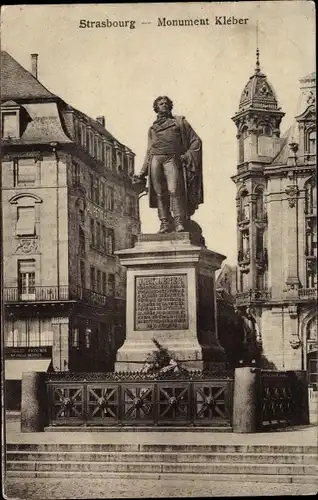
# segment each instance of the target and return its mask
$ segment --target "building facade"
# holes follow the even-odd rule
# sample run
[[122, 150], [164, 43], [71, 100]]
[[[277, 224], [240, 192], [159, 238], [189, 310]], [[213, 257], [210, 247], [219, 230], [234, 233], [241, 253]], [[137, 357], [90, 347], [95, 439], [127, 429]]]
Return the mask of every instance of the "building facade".
[[285, 134], [281, 135], [281, 121], [284, 115], [273, 88], [260, 68], [259, 55], [257, 50], [256, 69], [243, 90], [238, 110], [232, 118], [237, 128], [237, 173], [232, 178], [237, 188], [237, 223], [238, 267], [236, 305], [242, 311], [251, 310], [257, 324], [262, 352], [262, 361], [265, 366], [280, 369], [307, 369], [310, 386], [317, 389], [317, 266], [316, 159], [316, 77], [314, 73], [300, 80], [300, 97], [292, 125]]
[[32, 72], [27, 71], [6, 52], [1, 52], [1, 124], [3, 235], [3, 256], [5, 328], [6, 374], [8, 379], [19, 380], [23, 371], [49, 369], [57, 371], [109, 371], [113, 369], [117, 349], [124, 342], [125, 328], [125, 272], [113, 251], [132, 246], [140, 229], [138, 198], [132, 184], [134, 169], [134, 153], [106, 130], [104, 116], [94, 120], [74, 108], [46, 89], [37, 79], [37, 54], [31, 56]]

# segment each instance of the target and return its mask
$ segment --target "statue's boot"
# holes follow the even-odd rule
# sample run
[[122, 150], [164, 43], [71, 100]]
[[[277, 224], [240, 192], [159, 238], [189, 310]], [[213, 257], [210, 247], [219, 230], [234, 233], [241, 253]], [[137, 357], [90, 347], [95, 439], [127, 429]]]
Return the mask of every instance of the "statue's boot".
[[178, 232], [183, 232], [185, 231], [184, 222], [184, 216], [182, 206], [182, 200], [178, 197], [172, 197], [172, 203], [174, 219], [175, 231]]
[[169, 222], [171, 218], [170, 210], [169, 210], [168, 206], [167, 201], [163, 196], [157, 195], [158, 215], [159, 218], [161, 222], [160, 226], [159, 233], [165, 233], [169, 232]]

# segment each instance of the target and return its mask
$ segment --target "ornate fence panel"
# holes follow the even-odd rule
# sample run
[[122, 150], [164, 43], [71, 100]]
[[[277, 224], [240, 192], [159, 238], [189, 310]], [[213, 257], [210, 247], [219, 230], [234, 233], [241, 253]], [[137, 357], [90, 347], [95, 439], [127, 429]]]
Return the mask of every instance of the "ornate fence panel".
[[72, 382], [74, 383], [54, 384], [48, 383], [48, 396], [49, 416], [49, 420], [53, 425], [58, 423], [60, 425], [81, 425], [85, 417], [85, 387], [82, 382]]
[[293, 372], [266, 371], [262, 369], [260, 379], [260, 396], [261, 400], [260, 417], [260, 426], [262, 429], [274, 427], [288, 426], [298, 421], [301, 408], [301, 400], [302, 396], [301, 391]]
[[191, 372], [187, 374], [177, 375], [166, 374], [158, 377], [141, 373], [93, 373], [77, 374], [69, 372], [50, 374], [47, 383], [49, 414], [49, 425], [53, 426], [64, 425], [75, 426], [79, 425], [90, 426], [189, 426], [195, 425], [216, 426], [230, 426], [232, 418], [233, 380], [232, 374], [207, 374], [200, 372]]

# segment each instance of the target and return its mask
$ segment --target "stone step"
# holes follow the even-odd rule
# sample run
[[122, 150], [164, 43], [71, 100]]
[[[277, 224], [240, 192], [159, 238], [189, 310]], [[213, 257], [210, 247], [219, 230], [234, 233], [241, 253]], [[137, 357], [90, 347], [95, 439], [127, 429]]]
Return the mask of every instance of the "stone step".
[[212, 426], [180, 426], [182, 425], [168, 426], [161, 425], [155, 426], [131, 426], [127, 425], [117, 426], [111, 426], [103, 425], [99, 426], [95, 425], [81, 426], [61, 426], [63, 425], [49, 426], [44, 428], [45, 432], [85, 432], [85, 433], [90, 432], [130, 432], [150, 432], [154, 433], [158, 432], [162, 433], [177, 432], [189, 432], [194, 433], [198, 432], [201, 433], [206, 432], [211, 433], [218, 432], [224, 432], [229, 433], [233, 432], [233, 428], [228, 424], [221, 421]]
[[101, 472], [106, 473], [110, 472], [149, 473], [170, 473], [178, 474], [182, 473], [201, 474], [229, 474], [238, 475], [242, 474], [277, 475], [311, 475], [316, 477], [317, 469], [316, 465], [296, 464], [266, 464], [244, 463], [235, 464], [229, 463], [186, 463], [144, 462], [103, 462], [89, 461], [85, 462], [63, 461], [44, 461], [40, 462], [34, 461], [12, 461], [6, 460], [6, 467], [8, 471], [65, 471]]
[[[272, 474], [268, 475], [260, 474], [223, 474], [178, 473], [178, 480], [187, 480], [198, 481], [202, 480], [228, 482], [240, 483], [241, 482], [271, 483], [290, 484], [313, 484], [317, 485], [317, 475], [296, 475], [284, 474], [276, 475]], [[83, 471], [24, 471], [8, 470], [5, 477], [34, 478], [78, 478], [101, 479], [101, 472]], [[107, 473], [106, 476], [104, 472], [102, 476], [105, 479], [127, 479], [138, 480], [136, 479], [174, 480], [177, 476], [173, 473], [152, 473], [142, 472], [140, 473], [118, 472]]]
[[229, 452], [219, 453], [201, 453], [189, 452], [179, 453], [159, 452], [155, 453], [149, 452], [136, 452], [96, 451], [92, 452], [88, 451], [46, 451], [12, 450], [7, 453], [7, 461], [34, 461], [39, 462], [43, 461], [94, 462], [149, 462], [182, 463], [211, 463], [278, 464], [299, 464], [314, 465], [318, 463], [316, 454], [286, 453], [282, 454], [272, 453], [233, 453]]
[[77, 443], [7, 443], [7, 452], [14, 451], [45, 452], [54, 452], [58, 453], [69, 452], [89, 452], [93, 453], [100, 452], [127, 452], [162, 453], [166, 452], [173, 453], [195, 453], [199, 454], [210, 453], [232, 453], [237, 454], [244, 453], [267, 454], [313, 454], [317, 455], [318, 447], [316, 446], [278, 445], [241, 445], [215, 444], [154, 444], [130, 443], [123, 444], [121, 443], [96, 443], [86, 442]]

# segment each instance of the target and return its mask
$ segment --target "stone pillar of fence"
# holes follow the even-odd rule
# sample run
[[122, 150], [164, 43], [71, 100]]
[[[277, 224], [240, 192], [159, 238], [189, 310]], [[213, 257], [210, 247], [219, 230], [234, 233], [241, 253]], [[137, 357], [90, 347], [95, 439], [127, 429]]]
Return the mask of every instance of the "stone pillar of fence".
[[242, 433], [252, 433], [257, 431], [258, 426], [259, 400], [260, 396], [259, 392], [260, 382], [260, 370], [253, 367], [241, 367], [235, 369], [234, 384], [233, 418], [233, 432]]
[[47, 424], [47, 406], [46, 402], [47, 398], [46, 395], [45, 372], [23, 372], [22, 377], [21, 412], [21, 432], [43, 432], [44, 428]]
[[300, 370], [296, 370], [294, 371], [289, 371], [288, 373], [290, 377], [292, 377], [293, 382], [292, 387], [293, 395], [293, 399], [295, 402], [295, 409], [293, 409], [293, 425], [304, 425], [309, 424], [309, 402], [308, 391], [307, 372]]

